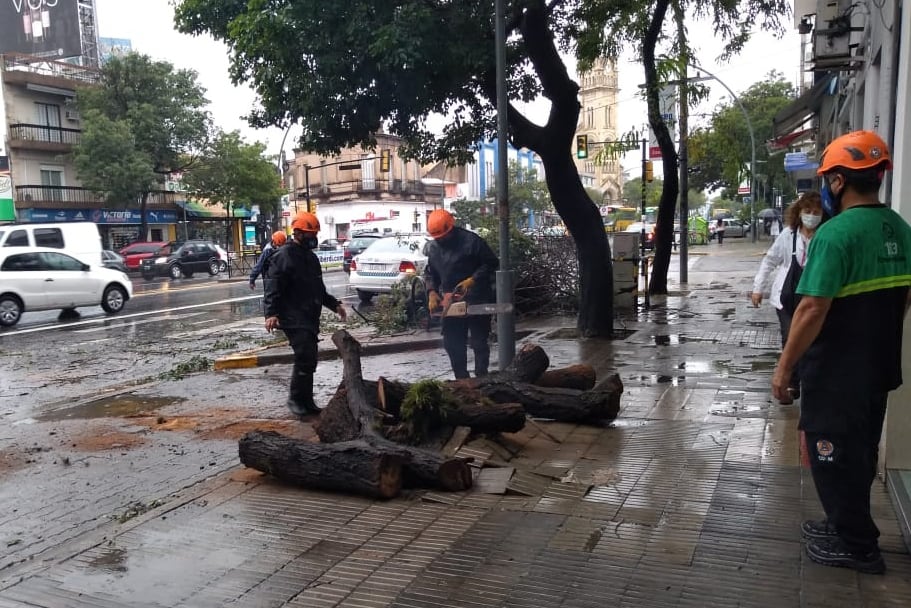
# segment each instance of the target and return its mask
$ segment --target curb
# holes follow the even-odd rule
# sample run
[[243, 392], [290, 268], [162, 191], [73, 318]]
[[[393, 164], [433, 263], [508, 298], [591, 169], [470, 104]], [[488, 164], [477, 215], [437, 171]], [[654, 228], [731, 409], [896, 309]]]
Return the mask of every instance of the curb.
[[[244, 369], [267, 366], [277, 364], [290, 364], [294, 362], [294, 354], [289, 352], [281, 353], [251, 353], [232, 355], [215, 360], [213, 366], [215, 370]], [[361, 357], [434, 349], [443, 347], [442, 337], [435, 337], [423, 339], [391, 342], [368, 343], [362, 345]], [[318, 357], [319, 362], [339, 358], [338, 348], [332, 347], [319, 350]]]

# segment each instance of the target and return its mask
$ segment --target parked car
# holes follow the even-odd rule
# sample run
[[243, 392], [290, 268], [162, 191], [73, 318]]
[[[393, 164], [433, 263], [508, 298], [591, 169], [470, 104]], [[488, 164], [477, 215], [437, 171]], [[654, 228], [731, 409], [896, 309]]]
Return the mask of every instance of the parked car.
[[76, 222], [21, 224], [8, 224], [0, 226], [0, 248], [35, 247], [51, 248], [65, 251], [81, 260], [96, 265], [102, 263], [101, 253], [103, 248], [100, 234], [96, 223], [76, 221]]
[[324, 251], [334, 251], [338, 250], [342, 248], [342, 241], [338, 239], [326, 239], [319, 243], [318, 249]]
[[370, 245], [383, 236], [379, 234], [367, 233], [354, 236], [348, 242], [343, 251], [343, 269], [346, 274], [350, 272], [351, 260], [356, 256], [360, 254]]
[[213, 244], [215, 248], [219, 255], [219, 272], [226, 272], [228, 263], [230, 259], [228, 251], [224, 249], [218, 244]]
[[750, 229], [751, 223], [734, 218], [725, 218], [723, 219], [710, 222], [709, 229], [710, 230], [709, 237], [710, 240], [714, 239], [717, 226], [717, 221], [723, 222], [725, 229], [725, 238], [744, 237], [750, 234]]
[[158, 276], [168, 276], [175, 280], [182, 277], [191, 278], [195, 272], [207, 272], [212, 276], [218, 274], [222, 261], [215, 245], [208, 241], [193, 240], [180, 243], [174, 243], [167, 247], [163, 248], [152, 257], [142, 260], [141, 267], [141, 272], [144, 279], [150, 280]]
[[12, 326], [18, 322], [24, 312], [51, 310], [71, 310], [80, 307], [100, 305], [108, 314], [119, 313], [133, 294], [133, 284], [125, 273], [98, 265], [91, 265], [57, 249], [47, 248], [18, 248], [0, 249], [0, 326]]
[[422, 274], [427, 262], [427, 258], [422, 251], [429, 239], [426, 235], [406, 234], [380, 238], [371, 243], [364, 251], [352, 259], [348, 278], [349, 286], [354, 288], [361, 302], [369, 303], [374, 295], [391, 292], [394, 285], [408, 277]]
[[125, 263], [128, 271], [139, 271], [141, 268], [141, 261], [154, 255], [167, 255], [160, 251], [170, 244], [165, 241], [151, 241], [145, 242], [141, 241], [137, 241], [121, 249], [118, 253], [125, 259]]
[[643, 245], [645, 249], [654, 249], [655, 241], [655, 225], [641, 222], [635, 222], [630, 224], [625, 228], [624, 232], [637, 233], [641, 234], [644, 226], [645, 230]]
[[108, 250], [102, 250], [102, 264], [104, 267], [113, 269], [121, 272], [126, 273], [127, 269], [124, 258], [114, 251]]

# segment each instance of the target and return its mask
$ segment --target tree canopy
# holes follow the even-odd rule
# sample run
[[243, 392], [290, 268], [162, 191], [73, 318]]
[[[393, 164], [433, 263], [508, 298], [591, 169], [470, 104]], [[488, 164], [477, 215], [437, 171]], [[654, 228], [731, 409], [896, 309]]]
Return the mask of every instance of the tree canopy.
[[99, 86], [82, 87], [77, 92], [76, 101], [82, 117], [83, 138], [74, 148], [74, 161], [80, 180], [89, 188], [105, 195], [110, 205], [125, 208], [139, 201], [142, 218], [141, 234], [145, 235], [146, 225], [145, 209], [150, 191], [163, 188], [165, 176], [169, 173], [182, 171], [205, 146], [209, 131], [210, 119], [205, 107], [207, 103], [204, 89], [198, 84], [196, 72], [189, 70], [176, 70], [170, 63], [153, 60], [145, 55], [131, 53], [121, 57], [112, 57], [102, 68]]
[[[690, 183], [695, 188], [713, 191], [722, 189], [724, 198], [733, 198], [741, 181], [749, 177], [749, 164], [751, 157], [750, 135], [741, 109], [732, 99], [717, 106], [706, 125], [693, 131], [689, 141]], [[750, 119], [755, 135], [757, 166], [755, 170], [759, 182], [767, 186], [763, 189], [771, 193], [775, 188], [785, 194], [794, 192], [785, 172], [781, 154], [770, 154], [764, 142], [772, 138], [772, 120], [776, 113], [796, 98], [796, 89], [781, 73], [773, 71], [762, 81], [755, 83], [738, 96]]]
[[226, 207], [231, 203], [236, 208], [249, 208], [254, 204], [259, 205], [262, 213], [273, 213], [282, 194], [280, 178], [274, 165], [264, 156], [265, 146], [259, 142], [251, 144], [245, 143], [238, 131], [226, 132], [219, 131], [198, 160], [184, 176], [184, 183], [191, 192]]

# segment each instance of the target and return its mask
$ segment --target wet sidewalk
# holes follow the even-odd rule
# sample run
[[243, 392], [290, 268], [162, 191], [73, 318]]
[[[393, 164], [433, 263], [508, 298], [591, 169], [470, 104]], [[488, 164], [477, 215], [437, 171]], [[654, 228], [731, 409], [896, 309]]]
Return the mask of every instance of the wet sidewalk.
[[[617, 370], [626, 386], [619, 418], [607, 428], [536, 421], [498, 444], [481, 441], [470, 445], [474, 456], [514, 469], [506, 494], [493, 479], [466, 493], [417, 492], [386, 502], [292, 488], [241, 466], [196, 485], [164, 505], [121, 524], [98, 528], [14, 568], [0, 592], [0, 607], [222, 607], [465, 607], [878, 606], [911, 606], [911, 565], [884, 485], [874, 485], [874, 510], [889, 571], [881, 577], [813, 565], [803, 554], [798, 524], [821, 513], [808, 471], [801, 468], [796, 428], [798, 405], [782, 406], [770, 398], [769, 382], [780, 342], [774, 310], [750, 308], [746, 295], [764, 247], [732, 238], [723, 245], [696, 249], [686, 290], [674, 284], [668, 298], [652, 298], [650, 311], [617, 319], [625, 340], [578, 340], [569, 318], [525, 324], [556, 366], [587, 361], [601, 376]], [[447, 376], [446, 356], [437, 349], [365, 359], [365, 377], [383, 373], [405, 379]], [[217, 372], [219, 380], [239, 388], [255, 381], [265, 370], [238, 369]], [[338, 361], [320, 363], [320, 395], [329, 394], [341, 376]], [[269, 376], [288, 378], [288, 364], [269, 367]], [[309, 436], [307, 425], [298, 425], [301, 436]]]

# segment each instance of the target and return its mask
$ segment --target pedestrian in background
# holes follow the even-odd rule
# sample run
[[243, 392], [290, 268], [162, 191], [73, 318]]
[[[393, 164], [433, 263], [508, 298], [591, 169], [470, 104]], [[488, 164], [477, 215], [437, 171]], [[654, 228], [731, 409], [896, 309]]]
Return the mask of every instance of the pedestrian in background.
[[[437, 209], [428, 216], [428, 232], [434, 240], [428, 243], [425, 253], [429, 257], [424, 276], [428, 294], [428, 310], [432, 313], [441, 309], [443, 296], [448, 293], [453, 297], [471, 304], [489, 303], [495, 300], [492, 286], [494, 274], [499, 264], [498, 259], [488, 244], [477, 234], [455, 226], [455, 220], [448, 211]], [[490, 314], [456, 318], [443, 316], [442, 323], [443, 342], [456, 379], [468, 378], [467, 349], [470, 333], [470, 344], [474, 354], [475, 375], [480, 377], [488, 374], [490, 350], [488, 341], [491, 321]]]
[[320, 226], [317, 216], [308, 212], [300, 212], [292, 222], [292, 241], [278, 250], [270, 259], [269, 278], [265, 283], [264, 309], [266, 330], [271, 333], [276, 329], [281, 329], [287, 337], [294, 354], [294, 361], [289, 390], [289, 395], [286, 405], [293, 414], [300, 417], [320, 412], [313, 399], [314, 376], [317, 366], [318, 342], [321, 310], [323, 306], [337, 313], [344, 322], [347, 318], [347, 312], [341, 302], [327, 292], [322, 276], [322, 265], [313, 250], [318, 246], [317, 234]]
[[858, 131], [841, 136], [828, 145], [821, 158], [818, 172], [823, 178], [822, 200], [824, 210], [831, 218], [820, 227], [810, 244], [807, 260], [797, 291], [802, 297], [794, 315], [789, 337], [773, 376], [772, 393], [781, 400], [787, 396], [792, 373], [800, 360], [802, 389], [799, 428], [805, 432], [813, 479], [826, 519], [804, 521], [800, 529], [807, 539], [806, 552], [811, 560], [824, 565], [846, 567], [869, 573], [883, 573], [886, 567], [878, 546], [879, 531], [870, 513], [870, 489], [876, 475], [879, 444], [889, 392], [901, 385], [902, 330], [911, 287], [911, 228], [899, 215], [879, 202], [878, 193], [886, 170], [892, 167], [886, 142], [872, 131]]
[[286, 234], [282, 231], [277, 231], [272, 234], [270, 242], [264, 247], [259, 258], [253, 268], [249, 280], [249, 285], [251, 290], [255, 289], [255, 283], [258, 276], [263, 275], [264, 285], [268, 276], [269, 262], [270, 258], [279, 248], [285, 244], [287, 239]]
[[[782, 346], [786, 345], [796, 303], [796, 282], [800, 276], [800, 269], [805, 266], [809, 243], [822, 219], [822, 202], [818, 192], [805, 192], [799, 199], [788, 207], [785, 214], [785, 226], [763, 258], [754, 280], [751, 298], [752, 305], [757, 307], [761, 304], [764, 293], [769, 292], [769, 302], [776, 310], [780, 325]], [[800, 378], [798, 365], [791, 377], [790, 394], [780, 401], [785, 406], [800, 396]], [[772, 276], [771, 287], [769, 291], [769, 281]], [[798, 268], [791, 268], [796, 264]]]
[[723, 245], [724, 236], [725, 232], [725, 224], [723, 219], [716, 219], [716, 230], [715, 232], [719, 245]]

